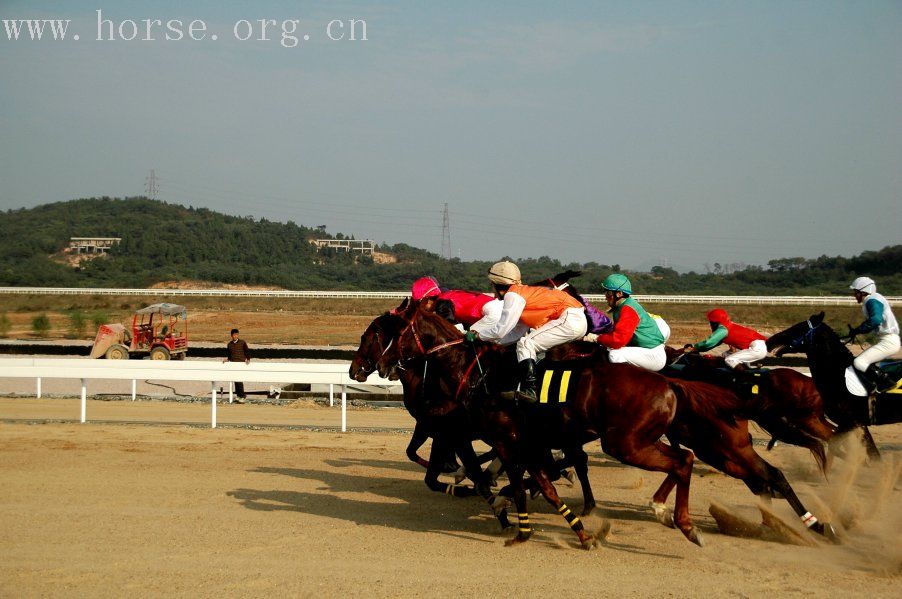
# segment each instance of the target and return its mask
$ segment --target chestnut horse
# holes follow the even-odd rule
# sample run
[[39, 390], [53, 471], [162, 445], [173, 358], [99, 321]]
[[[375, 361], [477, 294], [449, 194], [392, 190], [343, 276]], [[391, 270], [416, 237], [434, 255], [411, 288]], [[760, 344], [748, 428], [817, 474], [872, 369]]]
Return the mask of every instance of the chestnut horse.
[[566, 365], [573, 371], [572, 399], [552, 407], [501, 399], [500, 394], [514, 379], [515, 362], [511, 351], [486, 343], [464, 344], [460, 332], [433, 312], [435, 303], [433, 298], [411, 303], [401, 314], [408, 324], [379, 362], [380, 375], [385, 376], [398, 364], [404, 365], [414, 358], [427, 358], [430, 372], [440, 380], [446, 392], [432, 397], [430, 411], [439, 414], [465, 408], [476, 431], [498, 454], [508, 472], [519, 521], [518, 535], [508, 543], [524, 542], [532, 535], [523, 482], [524, 472], [529, 473], [546, 499], [566, 520], [585, 548], [592, 548], [597, 541], [586, 532], [581, 521], [559, 497], [547, 474], [547, 452], [551, 448], [569, 449], [600, 438], [605, 452], [623, 462], [649, 470], [665, 472], [677, 493], [674, 522], [689, 540], [701, 545], [701, 538], [691, 521], [688, 508], [689, 486], [693, 461], [692, 452], [659, 441], [676, 418], [677, 396], [664, 377], [628, 365], [589, 360], [575, 361]]
[[766, 370], [747, 384], [743, 384], [744, 374], [735, 374], [727, 368], [723, 358], [695, 353], [685, 354], [675, 348], [667, 347], [668, 364], [672, 366], [680, 361], [686, 366], [679, 371], [675, 367], [665, 368], [661, 374], [675, 378], [704, 381], [733, 390], [744, 400], [738, 415], [745, 419], [753, 420], [771, 435], [772, 439], [768, 446], [770, 450], [777, 440], [806, 448], [811, 452], [822, 472], [826, 475], [828, 460], [826, 449], [836, 433], [836, 427], [825, 417], [823, 401], [811, 378], [789, 368], [776, 368]]

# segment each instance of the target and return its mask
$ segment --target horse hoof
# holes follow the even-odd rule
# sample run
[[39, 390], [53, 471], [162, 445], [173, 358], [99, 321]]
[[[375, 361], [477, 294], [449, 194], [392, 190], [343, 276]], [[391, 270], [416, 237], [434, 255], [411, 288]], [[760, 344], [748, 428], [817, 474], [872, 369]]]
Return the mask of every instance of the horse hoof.
[[653, 509], [656, 519], [665, 526], [671, 528], [675, 527], [672, 511], [664, 504], [652, 501], [649, 505]]
[[518, 535], [514, 537], [505, 541], [505, 546], [508, 547], [515, 546], [526, 542], [530, 537], [523, 537]]
[[596, 534], [595, 533], [595, 538], [599, 540], [606, 540], [609, 535], [611, 531], [611, 523], [607, 520], [603, 520], [600, 528]]
[[829, 523], [822, 523], [823, 529], [820, 533], [829, 541], [834, 544], [840, 545], [842, 542], [834, 527]]
[[600, 544], [598, 539], [594, 536], [590, 536], [590, 537], [586, 539], [581, 542], [582, 548], [588, 551], [590, 551], [598, 548]]
[[687, 531], [683, 531], [687, 539], [700, 547], [704, 547], [704, 541], [701, 533], [697, 531], [693, 526]]
[[584, 517], [590, 516], [594, 511], [596, 507], [596, 505], [585, 505], [581, 513], [581, 516]]

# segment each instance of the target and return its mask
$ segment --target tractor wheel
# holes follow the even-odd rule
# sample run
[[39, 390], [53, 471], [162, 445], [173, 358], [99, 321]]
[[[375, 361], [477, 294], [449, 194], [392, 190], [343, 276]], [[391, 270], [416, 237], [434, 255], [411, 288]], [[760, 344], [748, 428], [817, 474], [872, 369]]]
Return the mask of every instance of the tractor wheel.
[[170, 360], [170, 353], [167, 347], [159, 346], [152, 349], [150, 353], [150, 360]]
[[172, 359], [177, 360], [184, 360], [186, 357], [186, 352], [179, 352], [172, 356]]
[[106, 359], [115, 360], [125, 360], [129, 359], [129, 353], [128, 348], [121, 344], [117, 344], [112, 346], [106, 351], [105, 355]]

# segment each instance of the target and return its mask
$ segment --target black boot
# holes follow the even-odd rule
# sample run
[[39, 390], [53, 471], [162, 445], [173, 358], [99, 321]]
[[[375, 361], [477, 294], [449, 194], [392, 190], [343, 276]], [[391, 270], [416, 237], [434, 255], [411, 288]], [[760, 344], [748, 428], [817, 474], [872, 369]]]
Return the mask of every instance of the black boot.
[[868, 393], [876, 392], [882, 393], [894, 388], [896, 383], [888, 374], [884, 372], [875, 364], [871, 364], [865, 372], [863, 378], [867, 380]]
[[517, 395], [517, 399], [531, 403], [537, 402], [536, 387], [535, 360], [531, 359], [527, 359], [519, 362], [520, 372], [520, 386]]

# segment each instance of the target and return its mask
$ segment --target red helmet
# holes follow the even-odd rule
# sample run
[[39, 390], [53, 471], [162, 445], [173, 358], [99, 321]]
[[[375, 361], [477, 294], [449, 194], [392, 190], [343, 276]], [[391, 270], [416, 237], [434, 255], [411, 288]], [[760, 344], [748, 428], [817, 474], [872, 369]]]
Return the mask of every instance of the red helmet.
[[709, 322], [713, 322], [719, 324], [726, 324], [731, 322], [729, 316], [725, 310], [718, 308], [710, 311], [706, 315]]
[[437, 296], [441, 293], [438, 282], [432, 276], [425, 276], [427, 277], [422, 277], [413, 283], [411, 292], [413, 300], [417, 301], [425, 297]]

